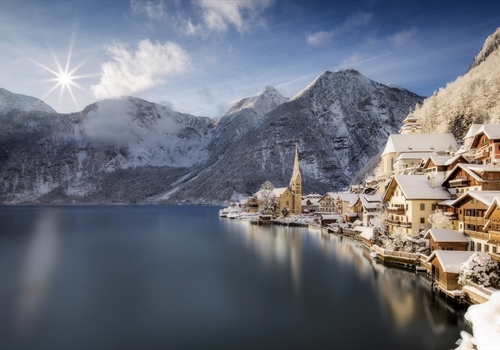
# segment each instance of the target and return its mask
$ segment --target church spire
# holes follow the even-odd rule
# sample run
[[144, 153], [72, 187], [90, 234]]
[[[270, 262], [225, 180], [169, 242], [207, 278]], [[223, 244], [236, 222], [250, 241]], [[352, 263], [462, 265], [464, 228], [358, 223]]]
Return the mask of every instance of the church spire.
[[297, 184], [299, 184], [299, 188], [300, 186], [301, 179], [299, 162], [298, 153], [298, 144], [296, 144], [295, 156], [293, 172], [291, 178], [289, 186], [293, 192], [296, 188]]

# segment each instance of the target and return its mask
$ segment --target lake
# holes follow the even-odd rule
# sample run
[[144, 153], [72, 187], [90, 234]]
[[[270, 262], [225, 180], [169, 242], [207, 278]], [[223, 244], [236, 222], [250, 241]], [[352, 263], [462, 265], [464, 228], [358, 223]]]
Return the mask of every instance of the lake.
[[372, 261], [360, 243], [313, 229], [275, 226], [252, 226], [245, 222], [218, 218], [218, 207], [200, 206], [0, 206], [0, 348], [62, 348], [66, 349], [141, 348], [271, 348], [448, 349], [453, 348], [461, 330], [467, 330], [463, 317], [464, 310], [456, 311], [431, 292], [429, 279], [412, 271], [390, 267]]

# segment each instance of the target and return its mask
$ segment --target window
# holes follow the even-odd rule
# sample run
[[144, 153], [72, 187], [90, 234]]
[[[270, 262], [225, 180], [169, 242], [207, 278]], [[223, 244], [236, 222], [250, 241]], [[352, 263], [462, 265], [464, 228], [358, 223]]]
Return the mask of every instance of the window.
[[489, 250], [489, 245], [487, 244], [485, 244], [484, 249], [485, 252], [489, 252], [490, 248]]
[[470, 244], [470, 251], [474, 251], [475, 247], [474, 241], [471, 241]]
[[477, 243], [477, 251], [480, 252], [482, 251], [482, 244], [481, 243]]
[[435, 211], [436, 209], [436, 204], [432, 204], [432, 210]]
[[425, 205], [426, 204], [422, 203], [420, 205], [420, 210], [425, 210]]
[[498, 247], [494, 246], [492, 248], [492, 253], [496, 253], [495, 254], [497, 253], [497, 248]]
[[420, 218], [420, 222], [421, 224], [425, 224], [425, 218]]
[[462, 230], [463, 228], [463, 226], [461, 222], [459, 225], [459, 229]]
[[408, 204], [406, 204], [406, 210], [408, 210]]

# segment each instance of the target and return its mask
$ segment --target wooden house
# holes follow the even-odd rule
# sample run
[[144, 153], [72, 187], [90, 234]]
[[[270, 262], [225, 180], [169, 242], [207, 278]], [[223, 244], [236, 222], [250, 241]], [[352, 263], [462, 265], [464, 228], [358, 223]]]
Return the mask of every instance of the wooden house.
[[465, 263], [475, 252], [469, 251], [458, 251], [436, 250], [428, 257], [427, 262], [431, 263], [431, 275], [433, 283], [440, 289], [445, 292], [459, 290], [458, 279], [461, 264]]
[[484, 124], [477, 130], [475, 134], [470, 147], [474, 152], [474, 160], [478, 163], [487, 165], [488, 164], [492, 164], [500, 161], [500, 124]]
[[489, 252], [493, 259], [500, 262], [500, 197], [495, 197], [485, 214], [485, 218], [487, 222], [485, 225], [485, 229], [488, 233], [488, 239], [484, 246], [484, 251]]
[[485, 229], [487, 219], [485, 219], [485, 214], [496, 196], [500, 196], [500, 191], [470, 191], [453, 201], [451, 205], [454, 207], [457, 214], [458, 226], [458, 230], [464, 232], [470, 242], [470, 250], [475, 251], [484, 251], [485, 245], [487, 243], [489, 235]]
[[454, 169], [447, 175], [442, 184], [443, 187], [447, 188], [452, 195], [452, 198], [456, 198], [470, 191], [496, 191], [500, 190], [500, 167], [489, 165], [463, 164], [461, 163], [456, 165]]
[[431, 253], [435, 250], [443, 250], [464, 251], [468, 251], [469, 242], [465, 235], [461, 232], [453, 230], [431, 228], [427, 232], [424, 237], [425, 239], [429, 239], [429, 248]]

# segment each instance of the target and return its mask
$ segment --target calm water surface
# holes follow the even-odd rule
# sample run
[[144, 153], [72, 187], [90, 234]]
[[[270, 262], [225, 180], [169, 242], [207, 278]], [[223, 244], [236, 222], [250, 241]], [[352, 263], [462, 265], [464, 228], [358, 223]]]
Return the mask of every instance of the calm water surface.
[[431, 294], [428, 279], [409, 271], [386, 267], [371, 260], [358, 243], [312, 229], [252, 226], [236, 220], [218, 219], [216, 207], [148, 206], [63, 206], [59, 207], [0, 207], [0, 348], [91, 348], [272, 348], [451, 349], [465, 326], [462, 312], [455, 312], [440, 299]]

